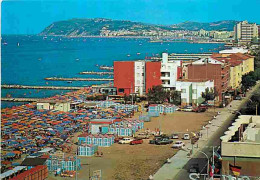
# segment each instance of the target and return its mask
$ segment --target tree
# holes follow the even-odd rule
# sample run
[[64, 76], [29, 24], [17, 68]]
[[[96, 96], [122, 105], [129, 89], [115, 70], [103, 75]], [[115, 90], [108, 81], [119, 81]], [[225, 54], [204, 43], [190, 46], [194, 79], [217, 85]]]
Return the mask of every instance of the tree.
[[257, 72], [255, 75], [255, 72], [250, 72], [249, 74], [245, 75], [242, 76], [242, 86], [243, 90], [245, 90], [249, 88], [250, 87], [254, 86], [256, 84], [257, 76]]
[[207, 88], [206, 87], [205, 92], [206, 93], [202, 92], [202, 96], [206, 101], [210, 100], [214, 100], [217, 94], [217, 93], [212, 87], [211, 89]]
[[161, 85], [157, 85], [159, 86], [154, 86], [150, 89], [148, 90], [147, 97], [148, 101], [151, 102], [159, 104], [164, 102], [167, 98], [168, 102], [170, 99], [170, 93], [169, 91], [165, 91]]
[[179, 91], [174, 90], [170, 92], [170, 97], [172, 101], [171, 102], [176, 105], [180, 105], [181, 103], [181, 92]]

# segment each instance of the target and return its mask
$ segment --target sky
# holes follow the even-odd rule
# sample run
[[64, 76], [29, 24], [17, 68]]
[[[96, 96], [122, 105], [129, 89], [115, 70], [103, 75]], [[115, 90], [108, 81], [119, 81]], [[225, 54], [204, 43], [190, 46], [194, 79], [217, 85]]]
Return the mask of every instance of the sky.
[[222, 20], [246, 20], [260, 24], [260, 16], [259, 14], [260, 0], [4, 0], [1, 4], [1, 34], [36, 34], [41, 32], [47, 26], [56, 21], [65, 20], [73, 18], [107, 18], [121, 20], [127, 20], [155, 24], [163, 24], [167, 25], [171, 24], [175, 24], [187, 21], [206, 22], [212, 22]]

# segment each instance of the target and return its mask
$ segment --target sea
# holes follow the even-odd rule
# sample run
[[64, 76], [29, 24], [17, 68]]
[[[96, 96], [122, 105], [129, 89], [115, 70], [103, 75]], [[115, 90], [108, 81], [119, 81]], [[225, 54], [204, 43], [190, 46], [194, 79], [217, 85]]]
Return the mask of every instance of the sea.
[[[184, 42], [152, 42], [147, 38], [100, 38], [96, 37], [82, 38], [54, 37], [50, 36], [46, 37], [34, 35], [2, 35], [1, 46], [1, 84], [35, 85], [48, 86], [87, 86], [93, 84], [102, 84], [106, 82], [73, 81], [71, 84], [66, 81], [47, 81], [43, 78], [50, 77], [62, 77], [67, 78], [78, 77], [87, 78], [92, 77], [109, 78], [108, 75], [101, 76], [93, 75], [80, 75], [79, 72], [86, 71], [101, 71], [98, 66], [103, 65], [112, 66], [114, 61], [138, 60], [142, 60], [148, 57], [159, 56], [162, 52], [175, 53], [194, 53], [217, 52], [224, 49], [224, 44], [200, 44]], [[1, 89], [1, 97], [9, 96], [14, 97], [32, 97], [37, 98], [48, 97], [68, 92], [65, 90], [49, 90], [15, 89]], [[11, 107], [15, 105], [19, 105], [24, 103], [1, 102], [1, 108]]]

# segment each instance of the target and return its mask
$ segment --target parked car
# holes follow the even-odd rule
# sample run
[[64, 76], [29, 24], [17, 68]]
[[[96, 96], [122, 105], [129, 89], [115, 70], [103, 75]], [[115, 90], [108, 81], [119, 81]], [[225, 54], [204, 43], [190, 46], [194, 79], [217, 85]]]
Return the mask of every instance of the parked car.
[[194, 112], [205, 112], [207, 110], [207, 106], [200, 106], [202, 105], [198, 106], [194, 108], [193, 109]]
[[141, 139], [135, 139], [129, 143], [131, 144], [129, 145], [135, 145], [144, 143], [143, 142], [143, 140]]
[[192, 164], [189, 169], [189, 173], [199, 173], [199, 165], [197, 164]]
[[242, 97], [241, 96], [237, 96], [233, 99], [238, 100], [242, 100]]
[[173, 141], [167, 138], [163, 138], [154, 142], [156, 143], [154, 144], [160, 145], [164, 145], [173, 143]]
[[192, 112], [193, 111], [193, 107], [191, 106], [186, 106], [180, 109], [182, 111], [188, 112]]
[[176, 134], [174, 134], [170, 137], [173, 139], [179, 139], [179, 135], [175, 133]]
[[186, 145], [181, 141], [176, 141], [172, 146], [172, 148], [182, 148]]
[[132, 141], [134, 140], [131, 138], [124, 138], [118, 142], [120, 143], [118, 144], [130, 144], [131, 140]]
[[190, 139], [190, 135], [188, 134], [184, 134], [183, 139], [185, 140], [189, 140]]
[[149, 139], [150, 137], [149, 133], [143, 132], [141, 132], [137, 134], [136, 137], [138, 139]]

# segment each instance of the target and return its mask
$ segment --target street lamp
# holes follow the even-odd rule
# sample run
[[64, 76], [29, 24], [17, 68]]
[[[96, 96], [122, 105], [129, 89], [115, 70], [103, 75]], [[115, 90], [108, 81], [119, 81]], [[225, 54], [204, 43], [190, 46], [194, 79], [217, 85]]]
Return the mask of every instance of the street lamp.
[[209, 158], [207, 154], [204, 152], [199, 150], [197, 151], [205, 155], [207, 159], [207, 176], [209, 174], [208, 170], [209, 172]]

